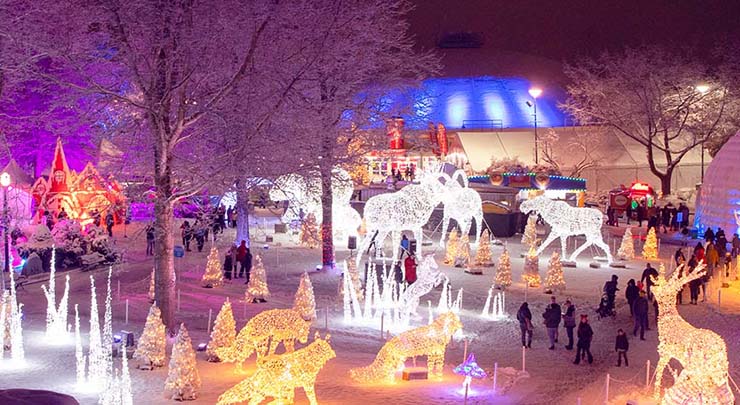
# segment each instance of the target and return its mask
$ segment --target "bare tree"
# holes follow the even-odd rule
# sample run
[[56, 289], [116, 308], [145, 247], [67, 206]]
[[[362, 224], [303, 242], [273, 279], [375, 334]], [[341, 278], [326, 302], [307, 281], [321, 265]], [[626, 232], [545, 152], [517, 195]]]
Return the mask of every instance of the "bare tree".
[[572, 177], [580, 177], [585, 170], [598, 166], [601, 159], [604, 157], [600, 148], [603, 147], [603, 139], [601, 134], [596, 135], [587, 133], [585, 129], [581, 128], [574, 128], [572, 135], [563, 140], [555, 129], [549, 128], [545, 133], [540, 140], [542, 160], [558, 172], [564, 175]]
[[602, 125], [637, 142], [645, 148], [647, 162], [652, 173], [661, 180], [661, 186], [663, 194], [670, 194], [673, 171], [689, 151], [722, 136], [733, 129], [729, 117], [737, 110], [738, 99], [718, 75], [696, 59], [684, 54], [674, 54], [655, 47], [643, 47], [614, 54], [606, 53], [595, 59], [584, 60], [580, 63], [566, 67], [566, 73], [573, 84], [568, 87], [569, 99], [562, 107], [582, 124]]

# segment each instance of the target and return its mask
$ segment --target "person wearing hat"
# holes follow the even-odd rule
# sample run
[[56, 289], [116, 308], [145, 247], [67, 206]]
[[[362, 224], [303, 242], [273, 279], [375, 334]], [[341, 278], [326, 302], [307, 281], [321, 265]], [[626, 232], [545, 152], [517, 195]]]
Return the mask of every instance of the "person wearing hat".
[[637, 336], [638, 329], [640, 329], [640, 339], [645, 340], [644, 336], [644, 332], [647, 328], [648, 316], [648, 310], [649, 306], [645, 291], [640, 291], [639, 295], [633, 304], [634, 326], [633, 335]]
[[581, 314], [580, 321], [577, 331], [577, 355], [574, 364], [579, 364], [582, 359], [587, 356], [588, 363], [593, 364], [593, 357], [590, 351], [590, 347], [593, 336], [593, 331], [588, 321], [588, 314]]

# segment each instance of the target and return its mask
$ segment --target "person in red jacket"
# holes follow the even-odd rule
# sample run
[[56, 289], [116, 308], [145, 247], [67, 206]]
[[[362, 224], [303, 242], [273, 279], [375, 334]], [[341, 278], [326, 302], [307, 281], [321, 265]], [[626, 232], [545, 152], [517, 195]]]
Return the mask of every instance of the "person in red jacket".
[[408, 284], [412, 284], [416, 281], [417, 277], [416, 271], [417, 265], [415, 257], [413, 254], [409, 254], [404, 261], [405, 275], [405, 279]]

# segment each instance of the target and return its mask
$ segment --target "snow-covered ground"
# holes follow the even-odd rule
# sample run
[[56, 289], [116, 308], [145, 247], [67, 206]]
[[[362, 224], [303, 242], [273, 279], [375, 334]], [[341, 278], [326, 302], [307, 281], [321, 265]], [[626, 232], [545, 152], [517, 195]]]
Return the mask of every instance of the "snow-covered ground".
[[[570, 297], [578, 308], [577, 313], [587, 313], [595, 332], [592, 349], [595, 359], [593, 364], [572, 365], [575, 353], [564, 349], [565, 330], [561, 328], [560, 341], [555, 351], [547, 350], [548, 344], [541, 315], [550, 298], [540, 290], [526, 289], [520, 280], [524, 260], [519, 257], [522, 250], [519, 236], [506, 240], [511, 254], [514, 285], [507, 291], [506, 308], [509, 318], [502, 321], [490, 321], [479, 318], [493, 275], [490, 268], [481, 276], [466, 274], [462, 270], [441, 264], [444, 252], [435, 245], [423, 247], [424, 252], [434, 252], [442, 270], [449, 276], [454, 295], [460, 287], [464, 288], [462, 320], [469, 343], [468, 350], [476, 355], [479, 365], [490, 372], [499, 363], [498, 391], [494, 396], [492, 380], [474, 381], [469, 404], [575, 404], [600, 404], [604, 402], [606, 374], [610, 375], [609, 397], [616, 405], [633, 398], [641, 404], [653, 403], [642, 391], [646, 376], [646, 361], [657, 364], [657, 333], [654, 327], [643, 342], [630, 336], [629, 367], [617, 368], [614, 340], [618, 327], [630, 331], [632, 324], [623, 294], [624, 287], [630, 278], [639, 279], [645, 262], [631, 261], [626, 269], [589, 267], [591, 253], [586, 250], [576, 268], [565, 268], [566, 292], [558, 295], [559, 303]], [[265, 309], [290, 307], [302, 272], [309, 271], [314, 286], [319, 317], [312, 326], [323, 333], [327, 324], [337, 357], [329, 362], [319, 375], [316, 386], [318, 401], [323, 404], [439, 404], [462, 403], [461, 377], [452, 374], [452, 368], [463, 361], [464, 343], [456, 340], [447, 347], [443, 381], [399, 381], [393, 385], [363, 386], [353, 382], [348, 376], [348, 369], [369, 364], [384, 342], [377, 328], [365, 328], [344, 324], [341, 303], [337, 296], [339, 272], [323, 273], [314, 271], [320, 259], [320, 251], [297, 247], [286, 235], [277, 234], [273, 243], [264, 244], [265, 235], [270, 234], [275, 217], [255, 218], [252, 244], [263, 256], [272, 297], [264, 304], [243, 304], [245, 286], [240, 278], [217, 289], [201, 289], [199, 281], [205, 267], [208, 245], [201, 254], [195, 251], [176, 261], [181, 302], [178, 319], [188, 326], [194, 345], [206, 341], [209, 308], [215, 316], [226, 297], [231, 297], [238, 329], [252, 316]], [[53, 345], [44, 335], [46, 303], [39, 284], [28, 284], [18, 295], [24, 306], [24, 325], [27, 367], [19, 370], [0, 370], [0, 388], [25, 388], [48, 389], [73, 395], [83, 404], [96, 403], [96, 394], [75, 392], [75, 358], [73, 345]], [[144, 254], [145, 241], [139, 225], [131, 224], [123, 238], [123, 229], [115, 229], [117, 246], [124, 252], [125, 263], [114, 268], [113, 286], [114, 294], [114, 331], [131, 330], [140, 335], [149, 306], [147, 294], [152, 263]], [[732, 376], [740, 375], [740, 286], [734, 281], [730, 289], [723, 289], [721, 313], [706, 304], [680, 306], [680, 313], [693, 325], [714, 330], [726, 339]], [[245, 374], [236, 373], [232, 364], [208, 363], [203, 352], [196, 354], [203, 386], [197, 403], [212, 404], [220, 394], [247, 376], [254, 368], [254, 359], [248, 360]], [[150, 371], [136, 370], [134, 360], [131, 367], [135, 404], [159, 404], [172, 402], [161, 396], [167, 368]], [[535, 329], [533, 348], [525, 353], [528, 377], [516, 373], [523, 365], [518, 326], [514, 316], [526, 293], [533, 314]], [[73, 322], [74, 303], [80, 305], [82, 330], [87, 333], [90, 297], [88, 273], [73, 271], [71, 275], [70, 309]], [[595, 313], [603, 285], [613, 273], [619, 276], [620, 288], [616, 318], [599, 320]], [[426, 300], [438, 303], [440, 292], [439, 287], [421, 300], [419, 325], [426, 322]], [[105, 272], [97, 271], [98, 300], [102, 310]], [[544, 279], [549, 252], [560, 247], [555, 242], [540, 258], [540, 273]], [[233, 237], [233, 230], [227, 230], [218, 242], [222, 252]], [[298, 404], [308, 403], [300, 389], [295, 397]], [[338, 262], [348, 257], [349, 251], [340, 249], [337, 254]], [[129, 304], [129, 323], [124, 322], [126, 300]], [[500, 254], [502, 246], [494, 246], [494, 260]], [[63, 288], [63, 278], [58, 277], [57, 291]], [[664, 249], [666, 258], [675, 248]], [[120, 279], [120, 296], [116, 293]]]

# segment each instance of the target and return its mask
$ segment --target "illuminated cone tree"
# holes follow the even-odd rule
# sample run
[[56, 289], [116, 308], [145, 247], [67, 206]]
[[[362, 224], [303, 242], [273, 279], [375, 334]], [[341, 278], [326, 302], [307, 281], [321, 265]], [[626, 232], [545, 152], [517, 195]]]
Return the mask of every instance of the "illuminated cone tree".
[[222, 348], [234, 346], [235, 342], [236, 332], [236, 327], [231, 304], [227, 297], [220, 310], [215, 321], [206, 352], [207, 360], [213, 362], [220, 362], [221, 360], [217, 355], [217, 350]]
[[193, 400], [197, 398], [198, 392], [201, 386], [201, 382], [196, 364], [196, 358], [192, 343], [187, 330], [182, 323], [172, 348], [171, 358], [169, 364], [168, 376], [165, 382], [164, 391], [165, 398], [181, 401], [184, 400]]
[[202, 287], [209, 288], [214, 288], [223, 285], [223, 278], [222, 267], [219, 258], [219, 253], [217, 247], [213, 246], [208, 256], [205, 272], [203, 275], [201, 282]]
[[617, 254], [618, 257], [623, 260], [631, 260], [635, 258], [635, 254], [633, 236], [631, 231], [631, 227], [628, 227], [624, 234], [619, 248]]
[[651, 227], [647, 235], [643, 249], [642, 257], [646, 260], [657, 260], [658, 256], [657, 238], [654, 227]]
[[309, 248], [313, 249], [318, 247], [321, 239], [319, 235], [318, 229], [318, 225], [315, 216], [312, 214], [308, 214], [304, 220], [302, 221], [299, 236], [299, 241], [301, 245]]
[[470, 244], [468, 235], [464, 235], [458, 240], [457, 244], [456, 255], [454, 259], [454, 263], [455, 267], [469, 267], [471, 258], [470, 255]]
[[144, 329], [138, 342], [137, 347], [133, 355], [135, 359], [145, 362], [145, 364], [154, 367], [160, 367], [164, 365], [165, 355], [166, 337], [165, 326], [162, 321], [161, 316], [161, 311], [154, 303], [150, 308]]
[[483, 267], [489, 267], [493, 265], [492, 259], [491, 244], [490, 233], [486, 228], [482, 234], [479, 241], [478, 246], [476, 253], [475, 260], [475, 265]]
[[544, 284], [544, 288], [546, 292], [562, 291], [565, 290], [566, 283], [565, 285], [564, 275], [559, 252], [553, 252], [549, 262]]
[[459, 238], [457, 229], [453, 227], [453, 230], [449, 233], [449, 237], [446, 243], [446, 249], [444, 263], [450, 265], [454, 264], [455, 259], [458, 254], [458, 250]]
[[264, 302], [270, 295], [266, 278], [266, 272], [260, 255], [255, 255], [254, 260], [254, 265], [250, 273], [250, 278], [245, 295], [245, 300], [248, 302]]
[[509, 251], [505, 248], [499, 258], [499, 262], [496, 270], [496, 274], [493, 283], [495, 287], [504, 290], [512, 284], [512, 274], [511, 265]]
[[530, 287], [539, 287], [541, 282], [541, 278], [539, 274], [539, 258], [536, 254], [536, 251], [534, 247], [531, 247], [528, 253], [525, 258], [524, 269], [522, 276], [522, 280]]
[[310, 321], [316, 318], [316, 306], [313, 287], [308, 273], [304, 272], [301, 278], [299, 286], [295, 296], [293, 309], [300, 313], [303, 319], [307, 321]]
[[538, 242], [536, 228], [537, 217], [534, 215], [529, 215], [525, 229], [522, 238], [521, 242], [528, 250], [533, 247], [536, 249]]

